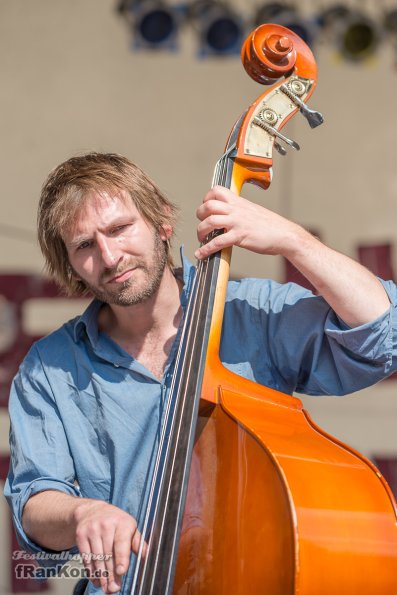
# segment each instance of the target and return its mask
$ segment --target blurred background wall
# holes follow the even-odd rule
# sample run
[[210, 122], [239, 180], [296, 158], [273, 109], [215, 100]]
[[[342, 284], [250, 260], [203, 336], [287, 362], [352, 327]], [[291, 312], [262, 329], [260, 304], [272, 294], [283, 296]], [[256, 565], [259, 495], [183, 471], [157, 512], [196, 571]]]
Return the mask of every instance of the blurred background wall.
[[[199, 32], [192, 26], [183, 27], [178, 38], [158, 51], [150, 51], [131, 34], [125, 2], [120, 13], [114, 0], [0, 0], [0, 134], [1, 204], [0, 227], [0, 354], [9, 353], [0, 360], [0, 382], [4, 383], [0, 413], [0, 468], [3, 481], [7, 466], [8, 420], [5, 405], [9, 371], [23, 352], [27, 336], [40, 336], [83, 309], [84, 303], [53, 299], [52, 289], [40, 280], [43, 262], [35, 240], [35, 218], [40, 187], [49, 170], [73, 154], [91, 150], [121, 152], [143, 167], [181, 208], [181, 220], [174, 246], [183, 243], [191, 259], [196, 245], [195, 210], [209, 186], [214, 165], [237, 117], [264, 90], [247, 76], [236, 55], [214, 56], [198, 47]], [[301, 152], [274, 156], [274, 182], [267, 192], [247, 187], [243, 194], [316, 231], [327, 244], [358, 259], [358, 246], [367, 247], [367, 262], [391, 272], [396, 259], [397, 173], [395, 164], [397, 125], [394, 102], [397, 92], [397, 59], [393, 33], [386, 34], [383, 18], [385, 11], [397, 8], [397, 3], [369, 1], [344, 3], [347, 8], [362, 10], [380, 26], [381, 42], [375, 53], [356, 60], [341, 56], [333, 30], [322, 34], [313, 45], [319, 68], [319, 83], [310, 104], [325, 115], [325, 125], [311, 131], [300, 114], [282, 131], [301, 143]], [[372, 458], [387, 461], [392, 484], [397, 450], [396, 425], [397, 405], [396, 382], [392, 379], [350, 397], [303, 398], [305, 406], [322, 427]], [[285, 281], [285, 265], [279, 257], [261, 257], [235, 249], [232, 270], [233, 276], [268, 276]], [[10, 565], [11, 536], [7, 509], [3, 500], [0, 505], [1, 526], [0, 593], [14, 592], [19, 588], [12, 583]], [[260, 3], [248, 0], [230, 1], [228, 6], [237, 11], [247, 27]], [[330, 1], [298, 2], [303, 18], [309, 18], [332, 5]], [[70, 581], [53, 580], [46, 588], [55, 593], [71, 593]], [[29, 583], [18, 587], [25, 592], [38, 589]], [[374, 246], [385, 246], [379, 262]]]

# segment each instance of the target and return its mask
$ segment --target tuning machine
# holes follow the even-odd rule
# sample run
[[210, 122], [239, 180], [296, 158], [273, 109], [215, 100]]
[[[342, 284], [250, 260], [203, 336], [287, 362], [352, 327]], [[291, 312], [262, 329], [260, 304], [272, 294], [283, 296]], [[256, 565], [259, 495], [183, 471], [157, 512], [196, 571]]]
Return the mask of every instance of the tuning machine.
[[300, 80], [296, 79], [291, 81], [288, 86], [286, 84], [282, 84], [279, 88], [293, 103], [299, 107], [301, 113], [305, 117], [309, 124], [312, 129], [320, 125], [324, 122], [324, 118], [320, 112], [310, 109], [302, 100], [299, 96], [304, 94], [306, 90], [305, 86]]
[[[296, 150], [300, 150], [300, 146], [293, 140], [287, 137], [278, 131], [270, 122], [276, 123], [277, 119], [272, 121], [270, 117], [272, 110], [268, 109], [263, 109], [258, 115], [253, 118], [253, 123], [258, 126], [264, 130], [269, 134], [274, 137], [276, 137]], [[276, 147], [276, 149], [282, 154], [286, 153], [285, 149], [278, 142]]]

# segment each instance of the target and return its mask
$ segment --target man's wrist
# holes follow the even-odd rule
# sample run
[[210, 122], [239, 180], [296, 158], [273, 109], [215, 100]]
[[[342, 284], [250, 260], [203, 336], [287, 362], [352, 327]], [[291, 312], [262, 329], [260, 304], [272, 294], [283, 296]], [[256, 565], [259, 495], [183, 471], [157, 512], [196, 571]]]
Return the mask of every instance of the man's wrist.
[[318, 239], [302, 227], [296, 224], [287, 232], [284, 238], [282, 249], [279, 254], [299, 268], [299, 264], [304, 262], [311, 255], [316, 248], [317, 250], [320, 243]]

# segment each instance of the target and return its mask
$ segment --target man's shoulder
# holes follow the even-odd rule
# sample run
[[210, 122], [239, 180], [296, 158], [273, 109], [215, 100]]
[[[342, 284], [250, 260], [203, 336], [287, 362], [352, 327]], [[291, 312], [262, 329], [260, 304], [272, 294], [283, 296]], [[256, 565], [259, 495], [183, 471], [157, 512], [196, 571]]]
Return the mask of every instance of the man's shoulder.
[[49, 376], [58, 378], [67, 367], [65, 363], [78, 359], [78, 355], [76, 352], [76, 343], [74, 339], [74, 326], [80, 317], [77, 317], [65, 323], [57, 329], [34, 342], [31, 346], [21, 362], [17, 373], [14, 379], [15, 385], [20, 388], [26, 385], [32, 386], [33, 385], [41, 386], [43, 381]]
[[59, 352], [63, 349], [76, 347], [85, 329], [89, 330], [89, 327], [96, 328], [97, 324], [97, 317], [98, 311], [101, 305], [97, 300], [92, 300], [82, 313], [72, 318], [65, 322], [59, 327], [53, 331], [39, 339], [34, 343], [33, 348], [41, 354], [52, 354], [54, 351]]
[[76, 317], [64, 323], [58, 328], [34, 342], [27, 355], [27, 357], [39, 358], [48, 361], [64, 356], [66, 350], [69, 351], [72, 346], [76, 344], [75, 337], [75, 332], [76, 326], [80, 320], [80, 316], [76, 316]]

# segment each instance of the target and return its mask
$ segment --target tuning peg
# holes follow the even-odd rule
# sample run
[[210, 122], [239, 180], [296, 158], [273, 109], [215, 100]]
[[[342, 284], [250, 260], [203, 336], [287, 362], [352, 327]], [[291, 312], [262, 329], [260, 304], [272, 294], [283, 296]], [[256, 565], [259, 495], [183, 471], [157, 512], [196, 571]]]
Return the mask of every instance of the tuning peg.
[[261, 119], [256, 116], [253, 119], [253, 123], [265, 130], [269, 134], [273, 136], [278, 138], [290, 146], [297, 150], [300, 150], [300, 145], [293, 140], [285, 136], [272, 126], [266, 123]]
[[274, 141], [274, 146], [275, 148], [278, 152], [280, 154], [283, 156], [285, 156], [287, 153], [286, 149], [280, 144], [276, 141]]
[[299, 107], [302, 114], [308, 122], [311, 128], [315, 128], [324, 122], [324, 119], [321, 113], [311, 109], [296, 95], [284, 84], [280, 85], [280, 90], [286, 95]]
[[307, 120], [311, 128], [314, 128], [320, 125], [324, 122], [324, 119], [321, 113], [316, 111], [309, 108], [303, 102], [303, 104], [300, 108], [300, 110], [302, 114]]

